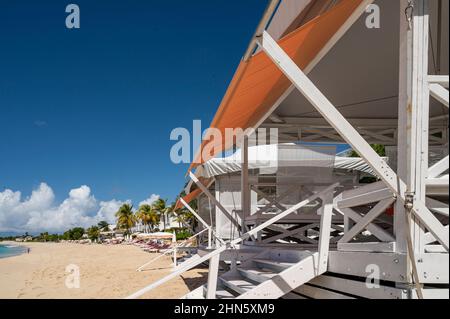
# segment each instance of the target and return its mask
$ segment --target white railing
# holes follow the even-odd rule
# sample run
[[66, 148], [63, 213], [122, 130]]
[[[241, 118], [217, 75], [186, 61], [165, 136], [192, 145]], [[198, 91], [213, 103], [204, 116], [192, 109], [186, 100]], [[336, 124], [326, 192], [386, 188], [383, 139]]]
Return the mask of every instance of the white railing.
[[[167, 282], [177, 277], [183, 273], [213, 258], [215, 262], [222, 252], [241, 243], [245, 240], [296, 211], [318, 198], [326, 198], [340, 183], [336, 183], [313, 195], [286, 210], [247, 232], [240, 237], [231, 241], [211, 252], [192, 262], [189, 262], [184, 265], [180, 266], [180, 268], [163, 278], [128, 296], [126, 299], [136, 299]], [[212, 296], [211, 290], [217, 287], [208, 286], [208, 296]], [[326, 255], [328, 255], [328, 250], [324, 248], [323, 251], [326, 251]], [[326, 240], [321, 243], [323, 245], [326, 241]]]
[[[172, 253], [174, 253], [174, 259], [176, 260], [177, 256], [176, 253], [177, 249], [185, 247], [189, 247], [186, 245], [188, 244], [194, 239], [202, 234], [209, 229], [203, 229], [203, 230], [187, 239], [181, 243], [169, 249], [168, 249], [163, 253], [136, 269], [136, 271], [141, 271], [147, 266], [153, 263], [163, 257]], [[175, 262], [174, 260], [175, 266], [176, 268], [176, 261]]]

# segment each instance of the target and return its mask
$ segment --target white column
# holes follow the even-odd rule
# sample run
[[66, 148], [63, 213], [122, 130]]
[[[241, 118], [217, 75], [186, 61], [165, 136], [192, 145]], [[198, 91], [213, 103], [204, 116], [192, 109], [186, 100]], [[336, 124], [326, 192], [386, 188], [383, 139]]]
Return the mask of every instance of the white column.
[[[427, 80], [428, 68], [428, 17], [426, 0], [415, 0], [411, 25], [407, 21], [404, 9], [408, 6], [409, 0], [400, 0], [400, 42], [399, 77], [399, 112], [397, 174], [407, 184], [407, 191], [415, 194], [415, 200], [425, 201], [425, 193], [426, 175], [428, 171], [428, 150], [429, 100]], [[394, 219], [394, 228], [396, 236], [396, 248], [398, 252], [407, 253], [405, 210], [401, 201], [397, 201]], [[416, 252], [423, 252], [423, 245], [424, 231], [419, 222], [413, 218], [412, 229], [413, 242]]]
[[242, 141], [241, 148], [241, 205], [241, 212], [242, 216], [241, 223], [241, 229], [244, 234], [245, 231], [245, 217], [250, 215], [251, 206], [250, 193], [249, 177], [248, 168], [248, 138], [249, 137], [245, 136]]
[[216, 298], [216, 294], [218, 275], [218, 271], [220, 260], [220, 254], [218, 254], [214, 256], [209, 260], [209, 270], [208, 275], [207, 288], [206, 299], [214, 299]]

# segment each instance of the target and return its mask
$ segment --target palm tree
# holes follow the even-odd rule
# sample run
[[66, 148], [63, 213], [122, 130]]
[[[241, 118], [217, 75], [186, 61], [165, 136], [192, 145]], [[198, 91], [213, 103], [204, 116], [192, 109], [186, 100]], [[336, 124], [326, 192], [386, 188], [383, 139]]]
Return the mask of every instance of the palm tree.
[[162, 199], [158, 199], [153, 205], [153, 206], [155, 210], [158, 214], [161, 220], [162, 217], [163, 222], [163, 226], [165, 230], [166, 227], [166, 218], [167, 214], [169, 211], [169, 209], [166, 204], [166, 200]]
[[186, 225], [190, 228], [193, 233], [198, 224], [197, 218], [189, 211], [185, 209], [181, 209], [176, 213], [182, 216], [183, 222]]
[[100, 228], [97, 226], [93, 226], [87, 229], [87, 234], [89, 238], [90, 239], [95, 242], [99, 239], [100, 235]]
[[120, 229], [124, 230], [126, 235], [131, 233], [130, 232], [131, 228], [133, 228], [136, 222], [136, 217], [133, 212], [133, 206], [129, 204], [123, 204], [116, 213], [115, 215], [117, 218], [117, 227]]
[[100, 221], [97, 225], [98, 227], [101, 231], [105, 231], [109, 230], [109, 226], [108, 222], [104, 221]]
[[155, 225], [157, 225], [159, 220], [159, 217], [155, 210], [151, 205], [145, 204], [140, 206], [138, 212], [136, 213], [136, 217], [144, 226], [144, 232], [148, 232], [149, 228], [153, 230]]
[[180, 211], [176, 213], [175, 221], [176, 220], [178, 222], [179, 228], [182, 228], [186, 221], [186, 216], [184, 212], [182, 211]]

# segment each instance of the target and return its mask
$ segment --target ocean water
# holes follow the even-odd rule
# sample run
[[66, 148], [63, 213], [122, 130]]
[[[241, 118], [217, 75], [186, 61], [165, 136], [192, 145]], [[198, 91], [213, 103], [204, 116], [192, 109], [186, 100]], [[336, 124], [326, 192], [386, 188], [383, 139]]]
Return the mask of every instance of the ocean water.
[[26, 247], [10, 245], [11, 244], [0, 244], [0, 258], [4, 258], [14, 256], [19, 255], [26, 252], [27, 248]]

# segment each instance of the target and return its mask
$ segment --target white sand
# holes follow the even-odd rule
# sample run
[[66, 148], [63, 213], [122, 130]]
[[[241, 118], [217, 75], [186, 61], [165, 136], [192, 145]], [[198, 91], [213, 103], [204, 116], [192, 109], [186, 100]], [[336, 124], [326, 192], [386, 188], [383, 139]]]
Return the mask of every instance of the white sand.
[[[172, 262], [170, 258], [165, 256], [149, 266], [149, 270], [136, 273], [136, 268], [158, 255], [147, 253], [134, 246], [119, 245], [115, 246], [70, 244], [62, 243], [26, 243], [26, 246], [31, 248], [30, 254], [0, 259], [0, 298], [111, 298], [123, 298], [170, 273]], [[179, 298], [191, 290], [206, 282], [207, 269], [194, 269], [146, 294], [143, 298]], [[66, 287], [66, 281], [68, 274], [65, 268], [72, 263], [80, 268], [80, 288], [70, 289]]]

